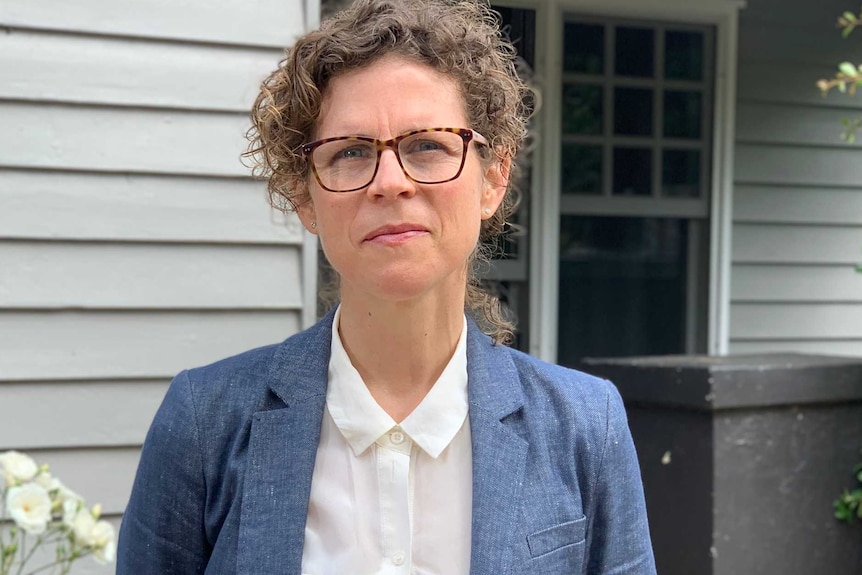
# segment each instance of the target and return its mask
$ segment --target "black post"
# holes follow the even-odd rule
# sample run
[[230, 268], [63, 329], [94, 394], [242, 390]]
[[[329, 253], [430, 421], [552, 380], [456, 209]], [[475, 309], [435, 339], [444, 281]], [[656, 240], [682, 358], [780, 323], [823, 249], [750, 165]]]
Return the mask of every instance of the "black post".
[[662, 575], [862, 575], [862, 522], [849, 526], [834, 520], [832, 502], [844, 488], [853, 487], [852, 467], [862, 459], [862, 358], [784, 354], [778, 355], [714, 357], [686, 356], [584, 360], [583, 370], [614, 380], [624, 398], [641, 465], [658, 571]]

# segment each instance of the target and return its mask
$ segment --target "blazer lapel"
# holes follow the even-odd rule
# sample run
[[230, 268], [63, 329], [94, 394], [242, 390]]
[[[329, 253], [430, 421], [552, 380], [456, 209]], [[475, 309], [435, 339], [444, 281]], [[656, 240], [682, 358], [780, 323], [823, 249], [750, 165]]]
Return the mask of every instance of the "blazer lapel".
[[473, 323], [469, 322], [468, 345], [468, 391], [470, 399], [470, 419], [473, 453], [473, 481], [471, 575], [499, 575], [505, 572], [510, 560], [513, 537], [519, 520], [521, 491], [527, 456], [528, 442], [515, 432], [518, 411], [524, 402], [517, 372], [507, 350], [499, 346], [492, 346], [490, 340], [480, 332]]
[[275, 574], [300, 575], [304, 535], [311, 485], [325, 402], [331, 339], [331, 312], [325, 320], [313, 328], [289, 339], [280, 347], [277, 358], [270, 372], [270, 388], [276, 408], [257, 411], [252, 420], [243, 493], [237, 563], [238, 573], [245, 575], [268, 575]]

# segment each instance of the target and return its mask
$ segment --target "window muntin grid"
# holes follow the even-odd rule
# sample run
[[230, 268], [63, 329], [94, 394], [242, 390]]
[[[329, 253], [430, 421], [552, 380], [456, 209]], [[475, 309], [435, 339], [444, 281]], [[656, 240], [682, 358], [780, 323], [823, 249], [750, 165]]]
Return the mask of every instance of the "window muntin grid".
[[[656, 200], [653, 210], [665, 204], [670, 215], [705, 217], [708, 213], [711, 161], [714, 33], [711, 27], [669, 23], [602, 19], [568, 15], [564, 23], [561, 121], [561, 206], [563, 213], [576, 213], [579, 200], [591, 198], [592, 212], [608, 200], [643, 202], [649, 198]], [[618, 56], [627, 55], [634, 62], [618, 62]], [[649, 45], [653, 47], [652, 58], [643, 56]], [[632, 159], [634, 164], [620, 165], [621, 161]]]

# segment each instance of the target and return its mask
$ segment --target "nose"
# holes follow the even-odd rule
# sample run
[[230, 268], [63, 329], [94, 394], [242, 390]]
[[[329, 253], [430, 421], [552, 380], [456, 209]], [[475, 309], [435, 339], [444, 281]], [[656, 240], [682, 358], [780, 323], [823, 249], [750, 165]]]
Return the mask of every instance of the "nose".
[[415, 194], [415, 183], [404, 173], [396, 155], [392, 149], [386, 149], [382, 151], [376, 175], [367, 189], [367, 193], [371, 196], [386, 197], [411, 196]]

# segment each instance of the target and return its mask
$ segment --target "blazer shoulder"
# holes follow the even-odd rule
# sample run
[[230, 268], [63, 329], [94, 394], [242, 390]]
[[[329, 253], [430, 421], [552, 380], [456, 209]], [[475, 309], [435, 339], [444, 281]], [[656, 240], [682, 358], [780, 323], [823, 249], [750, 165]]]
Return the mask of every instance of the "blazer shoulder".
[[293, 335], [282, 342], [252, 349], [207, 365], [186, 370], [181, 374], [188, 380], [188, 389], [197, 407], [205, 412], [211, 409], [224, 413], [235, 409], [260, 411], [282, 406], [290, 400], [325, 393], [329, 352], [329, 332], [326, 326], [319, 323], [311, 328]]
[[578, 370], [550, 363], [533, 357], [517, 350], [509, 349], [509, 353], [525, 388], [557, 394], [567, 397], [573, 401], [592, 403], [599, 402], [604, 406], [608, 400], [609, 396], [616, 394], [616, 387], [609, 381]]

